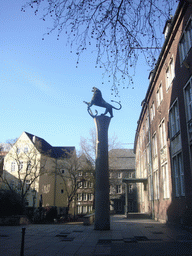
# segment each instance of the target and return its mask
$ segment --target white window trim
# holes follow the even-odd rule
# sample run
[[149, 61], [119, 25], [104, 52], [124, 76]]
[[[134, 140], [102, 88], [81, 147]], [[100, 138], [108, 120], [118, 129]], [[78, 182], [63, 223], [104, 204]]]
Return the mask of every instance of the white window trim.
[[[172, 157], [173, 168], [175, 183], [175, 195], [176, 197], [185, 196], [185, 184], [184, 180], [183, 163], [183, 158], [182, 151], [179, 152]], [[175, 169], [174, 162], [174, 158], [176, 158], [177, 163], [177, 167], [179, 167], [179, 169], [178, 170]], [[178, 159], [179, 155], [182, 157], [180, 159], [181, 161], [178, 166]], [[176, 172], [177, 171], [177, 174]]]
[[152, 147], [153, 145], [152, 149], [154, 150], [152, 150], [153, 156], [153, 158], [157, 157], [158, 148], [157, 147], [157, 134], [155, 131], [154, 134], [152, 136]]
[[[173, 103], [170, 108], [169, 111], [169, 124], [170, 134], [170, 138], [174, 138], [176, 135], [177, 134], [180, 132], [180, 121], [179, 108], [179, 104], [178, 97]], [[177, 116], [174, 116], [175, 131], [173, 135], [173, 133], [172, 126], [173, 128], [172, 117], [172, 112], [173, 110], [176, 106], [177, 104]]]
[[186, 117], [187, 123], [192, 119], [192, 113], [190, 118], [189, 116], [189, 112], [188, 114], [189, 110], [188, 112], [189, 106], [187, 103], [186, 88], [189, 86], [191, 86], [192, 89], [192, 75], [189, 80], [187, 82], [183, 89], [184, 92], [185, 106]]
[[155, 200], [159, 200], [160, 196], [159, 198], [159, 190], [160, 186], [159, 181], [159, 170], [157, 169], [155, 170], [154, 171], [154, 198]]
[[172, 55], [168, 63], [168, 65], [166, 69], [165, 76], [166, 74], [166, 90], [168, 91], [169, 89], [172, 85], [173, 81], [175, 77], [175, 63], [173, 55]]
[[190, 50], [192, 46], [192, 43], [190, 40], [190, 38], [187, 39], [189, 39], [188, 42], [189, 43], [191, 44], [189, 47], [189, 49], [186, 49], [186, 55], [183, 51], [183, 47], [180, 46], [182, 45], [181, 42], [183, 38], [186, 40], [187, 28], [189, 25], [191, 21], [192, 23], [192, 15], [191, 15], [187, 23], [184, 28], [179, 41], [179, 49], [180, 65], [182, 66], [185, 60], [188, 56]]
[[155, 116], [155, 102], [153, 101], [150, 108], [150, 112], [151, 120], [150, 121], [152, 122]]
[[83, 193], [82, 195], [82, 199], [83, 201], [87, 201], [87, 193]]
[[77, 201], [82, 201], [82, 193], [78, 193], [77, 197]]
[[[168, 164], [167, 162], [165, 163], [161, 166], [162, 170], [163, 180], [163, 197], [164, 199], [168, 199], [170, 198], [170, 194], [169, 179], [169, 173]], [[166, 165], [166, 170], [165, 168]]]
[[162, 80], [159, 84], [156, 94], [157, 104], [157, 108], [160, 106], [163, 100], [163, 93], [162, 82]]
[[122, 185], [117, 185], [117, 194], [122, 194]]
[[[166, 143], [166, 131], [165, 122], [165, 118], [163, 118], [160, 123], [159, 126], [159, 131], [160, 139], [159, 137], [160, 141], [160, 149], [162, 149], [166, 147], [167, 146]], [[164, 136], [162, 136], [161, 129], [163, 122], [164, 124], [164, 131], [163, 132]], [[162, 140], [163, 138], [163, 142]]]

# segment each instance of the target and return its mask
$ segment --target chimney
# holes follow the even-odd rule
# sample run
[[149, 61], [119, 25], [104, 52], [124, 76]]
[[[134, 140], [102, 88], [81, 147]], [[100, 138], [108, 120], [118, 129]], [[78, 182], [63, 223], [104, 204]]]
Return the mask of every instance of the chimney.
[[33, 136], [32, 140], [35, 145], [36, 140], [36, 136]]
[[163, 32], [165, 38], [166, 38], [169, 32], [169, 29], [171, 25], [172, 20], [172, 16], [168, 21], [167, 19]]

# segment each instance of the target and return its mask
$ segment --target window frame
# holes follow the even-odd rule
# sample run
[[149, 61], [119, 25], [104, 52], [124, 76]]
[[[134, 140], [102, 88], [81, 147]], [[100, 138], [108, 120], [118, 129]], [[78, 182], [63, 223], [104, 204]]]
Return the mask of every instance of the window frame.
[[163, 199], [169, 199], [170, 197], [170, 193], [169, 178], [169, 173], [168, 164], [167, 162], [165, 163], [161, 166], [162, 170], [162, 174], [163, 186]]
[[[188, 56], [188, 54], [190, 50], [192, 47], [192, 17], [190, 17], [184, 29], [179, 42], [179, 53], [180, 61], [180, 65], [182, 65], [185, 60]], [[191, 27], [191, 29], [187, 29], [189, 28]]]
[[184, 179], [185, 179], [184, 175], [183, 166], [183, 161], [182, 152], [180, 152], [178, 153], [172, 157], [173, 170], [174, 174], [175, 186], [175, 195], [176, 197], [185, 196], [185, 183]]
[[166, 69], [165, 75], [166, 77], [165, 76], [166, 80], [166, 90], [168, 91], [171, 86], [173, 81], [175, 77], [175, 64], [173, 56], [172, 56], [169, 61], [168, 65]]
[[122, 185], [120, 184], [119, 183], [116, 187], [117, 194], [122, 194]]
[[180, 131], [180, 123], [179, 108], [179, 104], [178, 99], [176, 99], [169, 110], [169, 122], [170, 134], [170, 138], [174, 138]]
[[17, 171], [16, 170], [16, 164], [14, 160], [12, 163], [11, 161], [11, 172]]
[[159, 131], [160, 139], [159, 137], [160, 141], [160, 149], [162, 149], [166, 147], [166, 131], [165, 122], [165, 118], [163, 118], [160, 123], [159, 126]]

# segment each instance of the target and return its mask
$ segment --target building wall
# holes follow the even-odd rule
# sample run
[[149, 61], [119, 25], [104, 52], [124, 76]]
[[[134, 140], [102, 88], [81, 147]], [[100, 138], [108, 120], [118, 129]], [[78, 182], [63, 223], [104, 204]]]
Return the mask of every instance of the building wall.
[[[19, 180], [22, 180], [26, 179], [26, 187], [27, 185], [27, 180], [32, 179], [34, 178], [33, 171], [33, 169], [31, 175], [26, 176], [27, 166], [28, 161], [30, 160], [31, 162], [31, 166], [34, 166], [34, 173], [36, 170], [38, 174], [38, 169], [40, 169], [41, 161], [41, 156], [39, 152], [34, 148], [33, 144], [26, 135], [27, 134], [23, 133], [4, 158], [4, 164], [3, 169], [4, 169], [3, 173], [3, 177], [6, 178], [13, 189], [19, 192], [18, 188], [19, 182]], [[38, 204], [39, 182], [39, 176], [32, 185], [27, 193], [27, 197], [26, 197], [28, 205], [29, 206], [37, 206]], [[22, 170], [18, 172], [19, 164], [20, 163], [22, 163]], [[33, 200], [34, 196], [36, 196], [35, 205], [34, 204]], [[14, 164], [14, 169], [13, 166], [13, 162]], [[34, 193], [35, 190], [35, 195]]]
[[[150, 85], [143, 105], [136, 136], [136, 143], [135, 147], [136, 155], [136, 169], [137, 177], [147, 177], [148, 181], [147, 192], [139, 184], [139, 197], [138, 206], [140, 211], [151, 213], [154, 218], [163, 222], [170, 221], [182, 222], [187, 209], [191, 208], [191, 167], [189, 133], [187, 127], [184, 88], [192, 75], [192, 50], [190, 49], [185, 60], [189, 68], [180, 61], [180, 56], [179, 45], [183, 31], [192, 14], [192, 7], [190, 5], [181, 9], [171, 35], [170, 36], [154, 74], [152, 82]], [[175, 117], [180, 128], [172, 135], [172, 129], [174, 132], [176, 125], [173, 121], [173, 114], [178, 108], [178, 113]], [[169, 72], [172, 68], [173, 78], [167, 87]], [[158, 96], [162, 91], [161, 101], [158, 105]], [[176, 161], [178, 164], [181, 160], [181, 166], [176, 168]], [[154, 113], [152, 116], [152, 105], [154, 103]], [[176, 177], [177, 172], [179, 172], [179, 178]], [[178, 183], [177, 190], [175, 184]], [[153, 178], [151, 180], [151, 173]], [[176, 190], [179, 191], [177, 195]]]
[[[124, 178], [135, 178], [135, 170], [123, 170], [119, 169], [121, 170], [110, 170], [109, 180], [110, 186], [110, 209], [111, 213], [117, 213], [121, 214], [125, 213], [125, 201], [126, 185], [123, 181]], [[131, 183], [127, 185], [128, 187], [128, 211], [131, 212], [137, 212], [137, 193], [136, 184], [132, 183]]]

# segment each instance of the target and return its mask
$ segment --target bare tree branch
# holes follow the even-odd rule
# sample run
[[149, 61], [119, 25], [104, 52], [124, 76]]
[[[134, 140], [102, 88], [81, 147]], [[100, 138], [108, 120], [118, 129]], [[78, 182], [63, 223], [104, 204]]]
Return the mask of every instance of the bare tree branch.
[[104, 73], [108, 74], [109, 80], [112, 84], [112, 89], [115, 93], [115, 97], [118, 93], [118, 86], [121, 82], [121, 87], [132, 85], [139, 54], [143, 54], [149, 67], [153, 69], [159, 53], [159, 49], [162, 44], [162, 39], [158, 30], [162, 32], [166, 20], [169, 19], [173, 9], [178, 1], [176, 0], [95, 0], [91, 1], [87, 0], [28, 0], [21, 10], [24, 11], [29, 7], [34, 8], [35, 15], [39, 13], [42, 20], [52, 20], [52, 27], [48, 30], [47, 35], [56, 30], [58, 40], [61, 33], [65, 33], [68, 42], [72, 46], [76, 45], [77, 65], [78, 65], [81, 54], [90, 47], [97, 52], [96, 63], [99, 67], [104, 68]]

